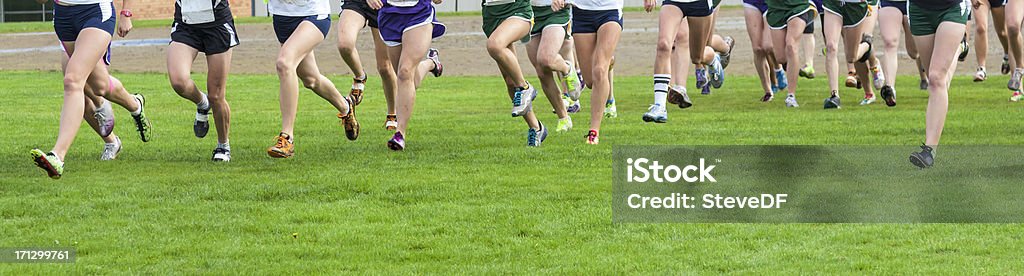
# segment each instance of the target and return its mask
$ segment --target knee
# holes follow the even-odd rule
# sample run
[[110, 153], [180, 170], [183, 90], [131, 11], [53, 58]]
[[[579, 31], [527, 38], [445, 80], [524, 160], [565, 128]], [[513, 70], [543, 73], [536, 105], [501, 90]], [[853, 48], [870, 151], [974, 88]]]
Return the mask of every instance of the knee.
[[378, 64], [377, 68], [377, 72], [381, 79], [388, 80], [395, 79], [395, 73], [394, 71], [390, 65], [386, 65]]
[[946, 72], [949, 70], [946, 68], [931, 68], [928, 73], [927, 76], [930, 86], [934, 86], [938, 88], [942, 88], [946, 87]]
[[300, 79], [302, 83], [305, 88], [313, 90], [317, 88], [319, 85], [319, 76], [300, 76]]
[[1008, 24], [1005, 29], [1005, 30], [1009, 36], [1019, 36], [1021, 31], [1021, 26], [1016, 24]]
[[226, 101], [225, 97], [225, 93], [208, 93], [207, 98], [207, 100], [211, 103], [220, 103]]
[[895, 38], [884, 38], [883, 40], [883, 44], [885, 49], [895, 49], [899, 46], [899, 42], [898, 38], [893, 37]]
[[500, 45], [503, 44], [495, 40], [492, 40], [488, 39], [486, 47], [488, 52], [492, 57], [500, 55], [504, 50], [506, 50], [508, 45]]
[[190, 87], [193, 83], [190, 78], [176, 77], [171, 77], [170, 80], [172, 88], [176, 92], [180, 95], [186, 92]]
[[286, 59], [281, 57], [279, 57], [276, 62], [276, 69], [279, 75], [290, 73], [294, 71], [297, 64]]
[[980, 35], [980, 36], [987, 35], [988, 31], [988, 27], [987, 25], [975, 24], [976, 28], [975, 29], [975, 34]]
[[547, 71], [553, 71], [556, 66], [558, 66], [560, 59], [557, 54], [547, 54], [545, 55], [540, 55], [537, 57], [537, 61], [540, 68]]
[[[66, 91], [76, 91], [80, 90], [84, 91], [87, 79], [86, 77], [82, 77], [71, 74], [65, 74], [63, 81], [63, 84]], [[99, 90], [94, 92], [99, 93]]]
[[610, 62], [601, 62], [599, 63], [595, 63], [593, 68], [591, 72], [591, 78], [595, 81], [600, 81], [607, 80], [609, 74], [609, 70]]
[[414, 80], [416, 70], [415, 66], [400, 66], [397, 71], [397, 78], [399, 82], [409, 81]]
[[337, 48], [339, 52], [344, 54], [351, 53], [354, 51], [355, 47], [355, 43], [350, 41], [339, 41]]
[[665, 54], [670, 53], [673, 49], [673, 42], [665, 39], [659, 39], [657, 43], [656, 49], [657, 53], [661, 54]]

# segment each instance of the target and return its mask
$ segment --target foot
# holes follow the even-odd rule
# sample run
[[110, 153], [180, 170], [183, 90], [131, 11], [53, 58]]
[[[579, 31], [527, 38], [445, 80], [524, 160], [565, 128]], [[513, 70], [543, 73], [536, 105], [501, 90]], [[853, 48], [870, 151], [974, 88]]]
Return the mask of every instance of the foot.
[[513, 96], [512, 103], [512, 108], [511, 112], [513, 117], [523, 116], [527, 113], [532, 109], [532, 103], [535, 98], [537, 94], [535, 89], [531, 86], [528, 83], [525, 88], [517, 88]]
[[605, 118], [617, 118], [617, 110], [615, 102], [610, 102], [606, 103], [606, 108], [603, 114]]
[[365, 84], [368, 78], [368, 77], [364, 72], [362, 78], [353, 78], [353, 81], [349, 97], [350, 97], [355, 105], [359, 105], [363, 98], [363, 93], [365, 88]]
[[968, 43], [966, 37], [966, 33], [964, 37], [961, 41], [960, 44], [960, 53], [958, 57], [958, 61], [963, 63], [966, 59], [970, 50], [970, 47]]
[[100, 136], [105, 137], [109, 136], [112, 132], [114, 128], [115, 124], [115, 120], [114, 113], [112, 109], [111, 104], [109, 100], [104, 100], [104, 103], [100, 107], [95, 109], [93, 116], [97, 121], [99, 125], [100, 131]]
[[814, 79], [815, 77], [815, 69], [808, 64], [803, 67], [799, 70], [799, 76], [802, 77], [809, 79]]
[[978, 67], [973, 80], [975, 82], [982, 82], [986, 80], [987, 78], [987, 73], [985, 68], [983, 67]]
[[229, 162], [231, 158], [230, 150], [231, 149], [227, 148], [218, 147], [213, 150], [212, 161], [217, 162]]
[[858, 88], [858, 90], [861, 86], [859, 83], [857, 76], [855, 72], [848, 72], [848, 75], [845, 82], [845, 86], [851, 88]]
[[385, 125], [385, 129], [389, 131], [395, 131], [397, 128], [398, 124], [397, 119], [397, 115], [391, 114], [387, 114], [386, 117]]
[[866, 95], [859, 104], [862, 105], [869, 105], [873, 103], [877, 100], [877, 97], [874, 95]]
[[132, 115], [133, 118], [141, 139], [143, 142], [147, 142], [151, 140], [151, 134], [150, 132], [152, 127], [150, 122], [145, 114], [145, 99], [143, 95], [139, 94], [133, 94], [132, 97], [137, 101], [140, 106], [139, 113], [138, 115]]
[[563, 94], [562, 98], [564, 106], [566, 107], [566, 112], [571, 114], [579, 112], [580, 108], [581, 108], [579, 100], [573, 100], [570, 95], [564, 94]]
[[685, 87], [680, 87], [680, 90], [670, 87], [668, 92], [667, 99], [668, 103], [677, 105], [678, 107], [683, 109], [691, 107], [693, 105], [691, 100], [688, 95]]
[[873, 55], [873, 36], [870, 34], [866, 33], [862, 35], [862, 39], [860, 43], [867, 46], [867, 48], [865, 52], [861, 55], [857, 61], [863, 63], [868, 61]]
[[282, 132], [275, 138], [276, 142], [274, 146], [270, 147], [267, 151], [269, 156], [273, 158], [288, 158], [294, 156], [294, 147], [291, 136], [287, 134]]
[[597, 145], [599, 142], [598, 132], [599, 131], [591, 129], [585, 137], [587, 145], [588, 144], [593, 145]]
[[1009, 100], [1009, 101], [1013, 102], [1017, 102], [1023, 100], [1024, 100], [1024, 93], [1023, 93], [1020, 91], [1014, 91], [1012, 95]]
[[583, 89], [583, 85], [580, 79], [578, 73], [574, 67], [570, 62], [566, 61], [565, 64], [569, 68], [569, 72], [562, 77], [562, 81], [564, 81], [570, 98], [578, 100], [581, 94]]
[[824, 109], [837, 109], [841, 107], [840, 100], [839, 96], [834, 94], [828, 98], [824, 101]]
[[201, 109], [197, 108], [193, 128], [194, 126], [194, 133], [197, 138], [204, 138], [207, 134], [210, 128], [209, 121], [210, 105], [205, 109]]
[[718, 89], [724, 84], [725, 78], [725, 72], [721, 62], [721, 57], [716, 53], [711, 65], [710, 76], [710, 83], [713, 88]]
[[921, 79], [919, 83], [919, 89], [922, 90], [928, 90], [929, 86], [927, 79]]
[[548, 130], [544, 127], [543, 123], [540, 123], [539, 129], [535, 129], [531, 128], [528, 130], [527, 137], [527, 146], [532, 147], [539, 147], [543, 142], [546, 138], [548, 134]]
[[708, 71], [705, 66], [699, 66], [695, 68], [695, 82], [696, 88], [702, 88], [708, 85], [710, 81], [709, 79], [709, 75]]
[[723, 40], [728, 46], [728, 50], [724, 53], [721, 54], [721, 59], [722, 69], [727, 68], [730, 62], [731, 58], [731, 52], [734, 48], [735, 44], [735, 41], [733, 37], [729, 36], [724, 36]]
[[710, 95], [711, 93], [711, 87], [709, 86], [703, 86], [705, 87], [701, 88], [701, 94], [704, 95]]
[[571, 118], [572, 117], [565, 117], [567, 118], [559, 119], [558, 122], [556, 129], [556, 132], [567, 132], [572, 129], [573, 125]]
[[921, 145], [922, 151], [920, 152], [911, 153], [909, 159], [911, 163], [918, 167], [923, 169], [932, 167], [934, 165], [934, 161], [933, 148], [926, 145]]
[[785, 103], [787, 107], [799, 107], [799, 105], [794, 95], [790, 94], [792, 95], [788, 95], [785, 100]]
[[394, 151], [400, 151], [404, 150], [405, 146], [405, 142], [403, 134], [399, 131], [397, 131], [393, 136], [387, 143], [388, 148]]
[[642, 118], [644, 122], [650, 122], [663, 123], [667, 122], [667, 112], [665, 107], [659, 104], [652, 104], [647, 112], [643, 114]]
[[1009, 60], [1009, 56], [1005, 54], [1004, 54], [1001, 66], [1001, 71], [1000, 69], [1001, 74], [1005, 75], [1010, 73], [1011, 68], [1010, 67]]
[[870, 69], [875, 90], [876, 89], [881, 89], [881, 87], [885, 85], [886, 80], [883, 72], [879, 66], [875, 66]]
[[349, 109], [347, 114], [338, 114], [337, 116], [345, 130], [346, 138], [349, 140], [354, 141], [358, 138], [360, 130], [359, 124], [357, 121], [355, 113], [356, 106], [351, 99], [345, 97], [344, 99], [349, 105]]
[[779, 69], [775, 71], [776, 77], [778, 82], [776, 86], [778, 90], [782, 90], [787, 88], [788, 86], [788, 81], [786, 77], [786, 73], [784, 69]]
[[52, 152], [45, 153], [38, 149], [34, 149], [30, 152], [37, 166], [45, 170], [50, 178], [55, 179], [61, 178], [64, 169], [64, 165], [63, 161]]
[[1014, 69], [1010, 77], [1010, 79], [1007, 86], [1009, 90], [1016, 91], [1020, 90], [1021, 87], [1022, 77], [1024, 77], [1024, 68], [1018, 68]]
[[896, 106], [896, 100], [895, 91], [893, 87], [887, 86], [883, 86], [880, 92], [882, 97], [885, 102], [887, 106], [892, 107]]
[[433, 47], [428, 50], [427, 58], [434, 63], [435, 67], [429, 71], [435, 76], [433, 77], [440, 77], [443, 72], [443, 65], [439, 58], [439, 51]]
[[764, 102], [768, 102], [772, 101], [774, 97], [774, 93], [770, 92], [767, 92], [762, 96], [761, 101]]
[[121, 141], [118, 137], [114, 137], [115, 141], [112, 143], [105, 143], [103, 152], [102, 152], [100, 160], [107, 161], [116, 159], [122, 147]]

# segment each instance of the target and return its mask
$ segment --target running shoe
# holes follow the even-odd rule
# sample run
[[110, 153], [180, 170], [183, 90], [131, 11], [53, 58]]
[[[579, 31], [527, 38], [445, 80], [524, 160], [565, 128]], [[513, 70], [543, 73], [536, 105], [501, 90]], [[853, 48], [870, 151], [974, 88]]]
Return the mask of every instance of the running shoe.
[[536, 90], [531, 86], [528, 83], [525, 88], [516, 88], [513, 96], [512, 103], [512, 117], [516, 117], [523, 116], [531, 110], [533, 101], [537, 95]]
[[386, 117], [385, 125], [384, 126], [386, 130], [391, 131], [395, 131], [397, 128], [398, 124], [397, 119], [397, 115], [391, 114], [387, 114]]
[[63, 161], [52, 152], [45, 153], [38, 149], [34, 149], [30, 152], [37, 166], [45, 170], [50, 178], [55, 179], [61, 178], [64, 169], [64, 165]]
[[527, 137], [527, 146], [532, 147], [540, 147], [546, 138], [548, 134], [548, 130], [544, 127], [543, 123], [540, 123], [539, 129], [535, 129], [531, 128], [528, 130]]
[[294, 146], [290, 136], [288, 134], [281, 132], [275, 139], [276, 141], [274, 146], [270, 147], [267, 151], [269, 156], [273, 158], [288, 158], [293, 156], [294, 152]]
[[882, 97], [885, 102], [887, 106], [892, 107], [896, 106], [896, 100], [895, 91], [893, 87], [887, 86], [883, 86], [883, 87], [880, 92]]
[[152, 127], [150, 122], [145, 114], [145, 99], [143, 95], [139, 94], [133, 94], [132, 97], [139, 103], [140, 107], [138, 115], [132, 115], [133, 118], [141, 139], [143, 142], [147, 142], [151, 140], [151, 134], [150, 132]]
[[774, 98], [774, 93], [770, 92], [766, 92], [761, 99], [762, 102], [769, 102], [773, 100]]
[[353, 78], [353, 82], [351, 88], [350, 97], [355, 105], [359, 105], [363, 98], [363, 94], [368, 77], [364, 72], [362, 78]]
[[829, 98], [825, 99], [824, 104], [824, 109], [837, 109], [841, 107], [839, 95], [834, 94], [829, 97]]
[[1007, 86], [1009, 90], [1016, 91], [1020, 90], [1021, 87], [1022, 77], [1024, 77], [1024, 68], [1017, 68], [1013, 70], [1013, 71]]
[[115, 124], [115, 120], [114, 113], [109, 100], [104, 100], [104, 103], [99, 107], [95, 109], [93, 115], [99, 125], [100, 131], [100, 136], [105, 137], [109, 136], [112, 132], [114, 128]]
[[704, 95], [709, 95], [711, 94], [711, 90], [710, 86], [706, 86], [701, 89], [701, 94]]
[[787, 107], [799, 107], [799, 105], [796, 100], [795, 95], [789, 94], [785, 99], [785, 103]]
[[642, 118], [644, 122], [650, 122], [663, 123], [667, 122], [667, 112], [664, 106], [657, 104], [652, 104], [647, 112], [643, 114]]
[[581, 109], [580, 102], [579, 100], [573, 100], [570, 95], [564, 94], [563, 94], [562, 98], [564, 106], [566, 107], [566, 112], [569, 113], [577, 113]]
[[195, 116], [194, 125], [194, 133], [197, 138], [204, 138], [208, 133], [210, 127], [209, 122], [209, 115], [211, 108], [208, 104], [207, 109], [202, 109], [198, 108]]
[[869, 105], [873, 103], [877, 100], [877, 97], [876, 96], [872, 94], [873, 95], [865, 95], [865, 96], [859, 104], [862, 105]]
[[678, 90], [672, 87], [669, 88], [667, 99], [668, 103], [677, 105], [678, 107], [683, 109], [691, 107], [693, 104], [691, 100], [688, 95], [685, 87], [680, 86]]
[[591, 129], [585, 137], [587, 145], [588, 144], [592, 145], [596, 145], [600, 142], [599, 141], [598, 131], [596, 130]]
[[983, 67], [978, 67], [973, 80], [975, 82], [982, 82], [986, 80], [987, 78], [987, 73], [985, 68]]
[[565, 118], [561, 119], [558, 120], [558, 124], [556, 128], [556, 132], [567, 132], [572, 129], [573, 125], [573, 123], [570, 116]]
[[970, 50], [970, 47], [966, 37], [967, 37], [966, 32], [965, 35], [961, 41], [960, 44], [960, 53], [958, 57], [958, 61], [963, 63], [966, 59]]
[[1024, 100], [1024, 93], [1023, 93], [1020, 91], [1014, 91], [1012, 95], [1009, 100], [1009, 101], [1013, 102], [1017, 102], [1023, 100]]
[[775, 72], [778, 84], [777, 85], [778, 90], [782, 90], [787, 88], [788, 86], [788, 81], [786, 77], [786, 73], [784, 69], [779, 69], [775, 71]]
[[440, 77], [443, 72], [443, 65], [439, 58], [439, 51], [434, 48], [430, 48], [427, 55], [427, 59], [431, 60], [435, 66], [429, 71], [436, 77]]
[[405, 142], [403, 134], [399, 131], [397, 131], [393, 136], [387, 143], [388, 148], [394, 151], [400, 151], [404, 150], [405, 146]]
[[873, 55], [873, 35], [869, 34], [870, 33], [866, 33], [862, 35], [862, 36], [861, 44], [867, 44], [867, 49], [865, 52], [857, 61], [863, 63], [867, 62]]
[[729, 36], [724, 36], [723, 40], [728, 46], [728, 50], [724, 53], [721, 54], [721, 64], [723, 69], [727, 68], [730, 62], [731, 58], [731, 53], [734, 48], [735, 44], [735, 41], [733, 37]]
[[345, 130], [346, 138], [349, 140], [354, 141], [358, 138], [360, 130], [359, 122], [358, 124], [355, 113], [356, 106], [350, 98], [344, 97], [344, 99], [349, 105], [349, 109], [348, 113], [343, 115], [339, 113], [337, 116]]
[[845, 86], [849, 88], [855, 88], [859, 89], [861, 88], [861, 84], [860, 84], [858, 79], [856, 73], [851, 71], [852, 72], [848, 72], [848, 75], [845, 82]]
[[934, 161], [933, 148], [926, 145], [921, 146], [922, 151], [918, 152], [910, 153], [909, 161], [916, 166], [923, 169], [932, 167], [934, 165]]
[[1000, 70], [1003, 75], [1009, 74], [1010, 70], [1009, 57], [1007, 54], [1004, 54], [1001, 66], [1001, 70]]
[[102, 152], [100, 160], [107, 161], [116, 159], [122, 147], [121, 141], [118, 137], [114, 137], [115, 141], [112, 143], [105, 143], [103, 152]]
[[229, 162], [231, 158], [230, 149], [221, 147], [217, 147], [213, 150], [212, 161], [217, 162]]
[[919, 83], [919, 89], [922, 90], [928, 90], [929, 86], [927, 79], [921, 79]]
[[603, 114], [605, 118], [617, 118], [617, 110], [616, 105], [614, 101], [613, 101], [606, 103], [606, 108]]
[[809, 79], [813, 79], [816, 77], [814, 68], [809, 64], [807, 64], [799, 70], [799, 76], [802, 77]]
[[875, 66], [869, 69], [872, 74], [872, 78], [875, 90], [880, 89], [881, 89], [881, 87], [885, 85], [885, 77], [883, 72], [879, 66]]
[[583, 89], [583, 85], [580, 79], [577, 71], [571, 63], [567, 61], [564, 62], [569, 69], [569, 73], [562, 76], [562, 80], [565, 82], [568, 93], [572, 99], [578, 99]]
[[713, 88], [718, 89], [724, 84], [725, 78], [725, 71], [723, 65], [722, 67], [721, 59], [720, 55], [716, 52], [711, 66], [710, 75], [710, 83]]
[[710, 81], [709, 78], [709, 74], [707, 68], [706, 70], [706, 65], [704, 66], [697, 66], [695, 69], [695, 76], [696, 80], [695, 82], [696, 88], [702, 88], [708, 85]]

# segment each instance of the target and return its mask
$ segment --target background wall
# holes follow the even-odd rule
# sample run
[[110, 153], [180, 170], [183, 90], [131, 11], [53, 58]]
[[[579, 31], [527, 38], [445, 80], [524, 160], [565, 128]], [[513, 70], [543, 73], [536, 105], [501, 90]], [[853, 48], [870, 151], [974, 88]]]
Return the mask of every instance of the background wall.
[[[150, 19], [154, 19], [173, 18], [174, 6], [172, 0], [134, 0], [132, 10], [134, 15], [133, 18]], [[253, 0], [228, 0], [235, 17], [247, 17], [252, 15]], [[121, 2], [116, 0], [114, 2], [119, 11]], [[257, 0], [258, 5], [263, 5], [262, 0]]]

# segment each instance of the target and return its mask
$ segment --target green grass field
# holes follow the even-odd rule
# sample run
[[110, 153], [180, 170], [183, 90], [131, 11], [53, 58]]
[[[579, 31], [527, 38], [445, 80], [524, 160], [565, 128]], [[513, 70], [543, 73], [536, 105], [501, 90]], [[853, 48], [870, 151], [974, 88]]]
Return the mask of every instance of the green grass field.
[[[916, 89], [916, 77], [900, 78], [899, 107], [856, 106], [860, 93], [846, 89], [843, 110], [821, 110], [821, 102], [826, 95], [824, 78], [800, 82], [801, 109], [786, 109], [780, 98], [766, 105], [757, 101], [761, 94], [752, 77], [731, 77], [724, 88], [707, 97], [693, 93], [696, 106], [688, 110], [671, 109], [669, 124], [643, 124], [639, 118], [651, 100], [649, 77], [620, 77], [615, 81], [620, 118], [605, 121], [599, 146], [584, 145], [589, 108], [574, 117], [576, 128], [568, 134], [552, 133], [542, 148], [525, 148], [525, 124], [509, 116], [509, 102], [498, 77], [447, 77], [426, 80], [419, 92], [406, 152], [390, 152], [385, 146], [383, 98], [375, 81], [357, 113], [364, 129], [358, 141], [347, 142], [329, 104], [303, 89], [296, 133], [297, 156], [287, 160], [270, 159], [264, 152], [280, 128], [275, 75], [233, 75], [228, 85], [233, 112], [233, 162], [219, 165], [207, 161], [215, 144], [214, 134], [200, 141], [190, 131], [195, 107], [172, 92], [164, 74], [117, 74], [130, 89], [148, 96], [147, 111], [155, 127], [155, 140], [143, 144], [134, 132], [127, 111], [118, 108], [118, 132], [125, 144], [118, 161], [98, 162], [102, 141], [85, 126], [68, 156], [64, 179], [53, 181], [32, 163], [28, 153], [34, 147], [49, 149], [55, 138], [62, 95], [59, 72], [2, 72], [0, 82], [5, 98], [0, 116], [6, 143], [0, 144], [0, 233], [0, 247], [71, 245], [79, 250], [76, 264], [0, 264], [0, 274], [102, 273], [161, 274], [174, 270], [184, 274], [294, 274], [353, 272], [381, 274], [440, 273], [547, 273], [600, 274], [687, 272], [705, 273], [982, 274], [1017, 274], [1024, 271], [1024, 232], [1020, 224], [612, 224], [611, 211], [611, 153], [614, 145], [773, 145], [777, 144], [902, 145], [901, 159], [923, 141], [925, 92]], [[955, 78], [943, 144], [1020, 145], [1024, 107], [1006, 102], [1005, 76], [996, 76], [981, 85], [964, 78]], [[555, 118], [542, 98], [535, 107], [546, 125], [555, 126]], [[347, 76], [332, 76], [340, 88], [347, 86]]]

